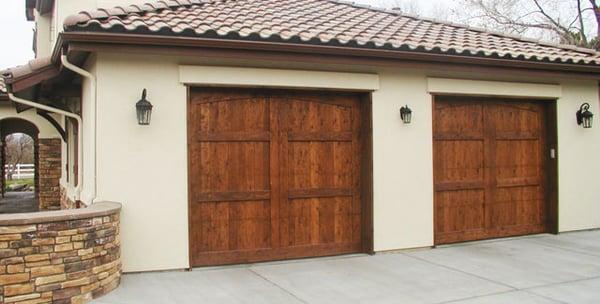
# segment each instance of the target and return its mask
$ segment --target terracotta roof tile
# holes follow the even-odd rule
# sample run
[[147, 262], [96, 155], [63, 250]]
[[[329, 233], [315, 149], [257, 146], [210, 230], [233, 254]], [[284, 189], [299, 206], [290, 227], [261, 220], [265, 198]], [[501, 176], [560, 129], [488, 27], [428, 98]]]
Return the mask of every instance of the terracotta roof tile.
[[201, 38], [205, 37], [238, 40], [262, 40], [293, 43], [339, 46], [353, 48], [377, 48], [391, 50], [439, 53], [523, 60], [600, 65], [600, 53], [592, 50], [563, 45], [551, 44], [521, 37], [502, 34], [450, 23], [404, 15], [398, 11], [381, 9], [333, 0], [164, 0], [142, 5], [99, 10], [92, 12], [83, 12], [66, 18], [65, 31], [85, 31], [131, 33], [155, 35], [169, 35]]
[[0, 78], [4, 78], [4, 81], [8, 80], [22, 77], [31, 73], [48, 67], [52, 65], [51, 57], [40, 57], [42, 58], [35, 59], [28, 62], [27, 64], [8, 69], [6, 70], [0, 71]]
[[1, 75], [0, 77], [0, 95], [6, 95], [7, 93], [6, 87], [5, 84], [4, 79]]

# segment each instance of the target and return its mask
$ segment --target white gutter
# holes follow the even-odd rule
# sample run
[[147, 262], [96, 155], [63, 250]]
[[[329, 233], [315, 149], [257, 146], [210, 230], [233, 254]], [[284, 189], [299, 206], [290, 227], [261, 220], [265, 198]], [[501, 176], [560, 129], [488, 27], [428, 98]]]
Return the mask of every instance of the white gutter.
[[[23, 99], [15, 96], [11, 93], [8, 93], [9, 99], [17, 103], [32, 107], [38, 109], [72, 118], [77, 121], [78, 131], [78, 159], [82, 159], [82, 128], [82, 120], [80, 116], [72, 113], [41, 104], [37, 103], [33, 101]], [[82, 172], [82, 167], [80, 164], [78, 167], [78, 180], [77, 185], [75, 189], [75, 201], [79, 201], [81, 196], [82, 182], [83, 177]]]
[[[93, 160], [93, 165], [88, 172], [89, 177], [94, 178], [91, 182], [92, 188], [92, 193], [89, 199], [89, 204], [94, 203], [97, 197], [97, 158], [96, 154], [97, 148], [97, 100], [96, 77], [87, 71], [69, 62], [66, 55], [62, 55], [61, 58], [62, 65], [66, 68], [87, 79], [90, 81], [91, 101], [90, 108], [92, 112], [90, 115], [90, 119], [92, 119], [92, 137], [90, 141], [93, 146], [91, 150], [91, 155], [88, 156]], [[77, 167], [81, 168], [84, 165], [79, 157], [81, 164]]]

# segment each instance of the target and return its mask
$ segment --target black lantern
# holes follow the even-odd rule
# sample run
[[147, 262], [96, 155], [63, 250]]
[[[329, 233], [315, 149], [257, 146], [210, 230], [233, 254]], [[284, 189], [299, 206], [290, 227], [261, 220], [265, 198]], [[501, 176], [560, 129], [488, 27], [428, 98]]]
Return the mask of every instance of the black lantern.
[[142, 93], [142, 95], [141, 100], [140, 100], [136, 103], [136, 107], [138, 123], [140, 125], [148, 125], [150, 124], [153, 105], [146, 99], [147, 91], [145, 88]]
[[578, 125], [582, 125], [584, 129], [585, 128], [592, 128], [593, 114], [593, 113], [589, 111], [590, 105], [589, 103], [584, 103], [576, 114], [577, 116], [577, 121]]
[[400, 109], [400, 115], [402, 120], [405, 124], [409, 124], [411, 123], [412, 115], [412, 110], [406, 105]]

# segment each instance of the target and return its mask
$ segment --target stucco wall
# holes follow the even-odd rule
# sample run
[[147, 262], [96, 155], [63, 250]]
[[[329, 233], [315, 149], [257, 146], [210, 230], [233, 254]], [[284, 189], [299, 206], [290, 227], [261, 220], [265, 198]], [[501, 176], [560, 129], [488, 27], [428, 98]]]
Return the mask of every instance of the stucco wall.
[[[575, 124], [575, 112], [583, 101], [594, 101], [594, 111], [599, 112], [597, 84], [593, 81], [549, 79], [502, 74], [453, 72], [443, 69], [427, 71], [388, 67], [384, 68], [304, 64], [298, 63], [254, 62], [210, 59], [132, 55], [100, 53], [97, 60], [99, 117], [98, 128], [98, 199], [124, 201], [122, 222], [123, 254], [123, 271], [140, 271], [188, 267], [187, 143], [186, 88], [178, 82], [179, 65], [230, 65], [255, 67], [378, 73], [381, 87], [373, 93], [375, 250], [380, 251], [429, 246], [433, 244], [432, 99], [427, 90], [429, 77], [485, 79], [491, 81], [543, 82], [560, 85], [562, 94], [558, 109], [560, 177], [560, 231], [600, 227], [600, 193], [591, 190], [598, 182], [593, 177], [600, 169], [600, 160], [593, 157], [594, 151], [600, 151], [600, 126], [586, 131]], [[148, 89], [148, 97], [155, 106], [151, 126], [137, 126], [134, 105], [144, 87]], [[406, 103], [415, 111], [412, 125], [403, 125], [397, 110]], [[156, 250], [155, 239], [162, 239], [161, 247], [169, 250]], [[484, 86], [486, 90], [495, 84], [487, 82]], [[505, 89], [506, 84], [497, 84]]]
[[[42, 117], [38, 115], [34, 109], [31, 109], [21, 113], [17, 113], [15, 107], [10, 104], [0, 105], [0, 119], [13, 118], [18, 118], [26, 120], [34, 124], [38, 128], [39, 132], [38, 137], [41, 138], [60, 138], [60, 134], [56, 130], [49, 122]], [[54, 116], [56, 120], [60, 122], [59, 116]]]
[[[599, 121], [600, 107], [597, 83], [592, 81], [571, 80], [562, 82], [563, 90], [563, 96], [558, 103], [559, 179], [559, 231], [569, 231], [596, 228], [600, 228], [600, 191], [597, 190], [600, 183], [598, 175], [600, 171], [600, 159], [598, 155], [600, 151], [600, 125]], [[589, 102], [592, 106], [592, 110], [595, 114], [593, 129], [583, 129], [575, 123], [575, 114], [583, 102]]]
[[[187, 187], [187, 159], [186, 88], [178, 82], [178, 67], [175, 63], [167, 64], [151, 60], [142, 65], [140, 60], [125, 56], [99, 54], [97, 67], [98, 83], [98, 168], [98, 198], [119, 197], [123, 203], [122, 232], [124, 258], [123, 271], [159, 270], [164, 269], [183, 268], [188, 266]], [[140, 99], [143, 88], [148, 88], [148, 99], [155, 105], [151, 126], [138, 126], [134, 104]], [[161, 249], [157, 250], [156, 239], [161, 239]]]

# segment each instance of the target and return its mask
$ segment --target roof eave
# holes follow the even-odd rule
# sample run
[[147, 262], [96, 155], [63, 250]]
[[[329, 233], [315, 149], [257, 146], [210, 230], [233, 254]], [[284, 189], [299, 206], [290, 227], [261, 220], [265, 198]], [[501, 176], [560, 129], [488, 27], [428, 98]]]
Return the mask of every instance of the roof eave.
[[120, 33], [84, 32], [63, 32], [60, 36], [54, 56], [61, 52], [60, 46], [67, 46], [70, 42], [111, 44], [118, 45], [135, 45], [177, 47], [193, 47], [267, 51], [276, 51], [294, 53], [323, 54], [392, 59], [447, 63], [456, 63], [487, 66], [492, 67], [512, 67], [516, 68], [563, 72], [590, 73], [596, 76], [600, 75], [600, 65], [573, 64], [497, 58], [492, 58], [480, 56], [469, 56], [424, 52], [391, 50], [372, 48], [343, 47], [337, 46], [275, 42], [265, 41], [241, 40], [169, 36]]
[[10, 93], [17, 93], [32, 87], [45, 81], [57, 77], [60, 73], [60, 67], [59, 67], [52, 64], [45, 67], [30, 72], [26, 74], [19, 77], [12, 78], [12, 77], [4, 78], [7, 86], [7, 91]]

